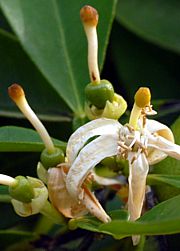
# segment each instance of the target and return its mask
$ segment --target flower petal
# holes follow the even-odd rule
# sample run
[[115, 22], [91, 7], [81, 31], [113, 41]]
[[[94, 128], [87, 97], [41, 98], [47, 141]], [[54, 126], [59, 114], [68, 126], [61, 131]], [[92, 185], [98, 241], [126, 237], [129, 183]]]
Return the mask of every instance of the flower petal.
[[118, 152], [118, 140], [119, 134], [115, 131], [113, 135], [104, 135], [100, 136], [88, 144], [82, 149], [70, 168], [70, 169], [67, 176], [66, 183], [67, 190], [69, 191], [70, 195], [76, 198], [80, 197], [81, 195], [80, 190], [81, 192], [81, 186], [86, 177], [92, 168], [97, 164], [103, 159], [106, 157], [112, 156], [117, 154]]
[[[128, 210], [130, 214], [130, 221], [134, 221], [140, 217], [142, 210], [145, 195], [146, 179], [148, 173], [149, 167], [148, 162], [144, 153], [140, 153], [137, 159], [132, 162], [133, 158], [135, 157], [135, 153], [131, 152], [128, 157], [129, 163], [129, 179], [128, 177], [129, 183], [129, 187], [128, 206]], [[132, 236], [133, 244], [135, 245], [139, 244], [140, 236]]]
[[157, 149], [174, 158], [180, 160], [180, 146], [171, 142], [168, 140], [160, 136], [156, 136], [152, 135], [148, 138], [148, 146]]
[[133, 153], [129, 153], [128, 159], [129, 161], [129, 179], [128, 177], [129, 183], [129, 190], [128, 205], [128, 209], [130, 213], [130, 220], [134, 221], [135, 220], [140, 217], [144, 199], [146, 182], [146, 178], [148, 173], [149, 167], [147, 160], [144, 153], [141, 153], [136, 160], [135, 159], [133, 163], [131, 163], [132, 159], [135, 155], [136, 154], [132, 152]]
[[163, 137], [172, 142], [174, 142], [174, 137], [172, 131], [165, 125], [155, 120], [146, 119], [146, 129], [152, 134], [156, 134], [154, 133], [158, 134], [158, 135]]
[[108, 178], [97, 175], [94, 171], [93, 173], [93, 177], [94, 181], [101, 185], [106, 186], [117, 185], [121, 185], [126, 183], [121, 180], [119, 180], [115, 178]]
[[93, 193], [86, 187], [83, 186], [84, 192], [84, 196], [82, 200], [82, 203], [85, 205], [89, 212], [103, 222], [106, 223], [111, 221], [110, 217], [108, 216], [97, 199]]
[[117, 121], [112, 119], [101, 118], [92, 121], [84, 125], [79, 128], [73, 133], [69, 139], [67, 146], [66, 153], [68, 161], [68, 162], [71, 166], [72, 164], [81, 148], [82, 148], [87, 141], [94, 136], [100, 135], [113, 134], [115, 133], [116, 134], [119, 129], [122, 125]]
[[[153, 120], [146, 119], [146, 126], [147, 134], [150, 135], [157, 135], [161, 136], [166, 139], [174, 143], [174, 137], [172, 131], [165, 125], [157, 121]], [[149, 165], [151, 165], [155, 164], [159, 162], [167, 157], [167, 155], [166, 153], [162, 151], [157, 149], [158, 148], [153, 148], [149, 146], [148, 149], [148, 157], [147, 157]]]
[[62, 164], [55, 168], [50, 168], [48, 171], [48, 185], [49, 197], [51, 202], [56, 209], [66, 217], [71, 218], [73, 218], [81, 216], [87, 213], [87, 211], [85, 207], [82, 203], [78, 203], [77, 200], [73, 199], [69, 194], [66, 188], [65, 180], [66, 178], [66, 174], [63, 169], [63, 164]]

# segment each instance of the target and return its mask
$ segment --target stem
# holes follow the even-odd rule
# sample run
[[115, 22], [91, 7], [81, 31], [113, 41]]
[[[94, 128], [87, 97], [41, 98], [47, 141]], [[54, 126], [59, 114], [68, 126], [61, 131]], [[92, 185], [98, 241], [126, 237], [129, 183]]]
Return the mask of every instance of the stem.
[[2, 194], [1, 196], [0, 194], [0, 202], [3, 203], [11, 203], [11, 196], [10, 196], [6, 194]]
[[41, 210], [40, 213], [52, 220], [55, 224], [59, 224], [61, 225], [63, 224], [64, 226], [65, 222], [64, 217], [53, 207], [52, 206], [49, 201], [46, 201], [44, 206]]

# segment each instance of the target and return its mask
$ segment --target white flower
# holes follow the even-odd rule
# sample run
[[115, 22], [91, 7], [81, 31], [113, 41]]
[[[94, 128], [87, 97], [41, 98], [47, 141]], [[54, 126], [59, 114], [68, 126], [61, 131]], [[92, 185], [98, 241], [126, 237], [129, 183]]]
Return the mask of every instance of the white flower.
[[[159, 162], [168, 155], [176, 159], [180, 159], [180, 146], [175, 144], [173, 135], [170, 129], [166, 126], [154, 120], [150, 120], [146, 119], [147, 112], [153, 113], [150, 104], [150, 96], [148, 88], [140, 88], [135, 96], [135, 103], [130, 118], [129, 124], [123, 126], [118, 121], [104, 118], [97, 119], [86, 124], [81, 127], [72, 134], [68, 142], [67, 149], [67, 160], [70, 167], [66, 179], [66, 187], [70, 195], [75, 199], [80, 202], [84, 200], [84, 192], [83, 183], [87, 177], [98, 163], [105, 158], [110, 156], [119, 155], [129, 161], [129, 185], [128, 208], [130, 215], [130, 220], [133, 221], [140, 217], [142, 209], [145, 193], [146, 178], [149, 170], [149, 165]], [[139, 236], [133, 236], [133, 242], [135, 246], [139, 241]]]

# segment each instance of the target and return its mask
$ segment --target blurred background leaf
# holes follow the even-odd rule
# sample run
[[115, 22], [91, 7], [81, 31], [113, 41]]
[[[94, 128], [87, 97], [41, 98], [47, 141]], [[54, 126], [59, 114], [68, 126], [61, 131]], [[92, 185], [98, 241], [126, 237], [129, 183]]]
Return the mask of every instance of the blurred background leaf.
[[180, 2], [177, 0], [167, 1], [169, 0], [153, 0], [149, 1], [135, 0], [120, 0], [118, 5], [117, 12], [117, 20], [130, 30], [143, 38], [148, 40], [162, 47], [167, 48], [173, 51], [180, 53], [180, 31], [179, 27], [180, 19], [179, 11], [180, 7]]
[[1, 59], [0, 64], [1, 71], [0, 82], [1, 93], [0, 100], [0, 115], [4, 116], [21, 118], [23, 117], [14, 104], [10, 99], [7, 92], [7, 88], [13, 83], [20, 83], [23, 87], [27, 95], [26, 95], [30, 103], [35, 110], [40, 114], [43, 119], [51, 121], [70, 121], [70, 111], [63, 101], [59, 97], [53, 89], [48, 83], [39, 71], [34, 64], [28, 57], [22, 49], [15, 36], [9, 35], [4, 30], [0, 30], [0, 55]]
[[[40, 137], [36, 131], [29, 129], [18, 127], [10, 126], [6, 126], [4, 127], [0, 127], [0, 152], [40, 152], [44, 149], [44, 145]], [[66, 143], [55, 139], [53, 141], [55, 146], [60, 148], [65, 151], [66, 147]]]
[[[37, 67], [50, 84], [74, 112], [76, 114], [82, 115], [83, 111], [84, 89], [85, 85], [89, 82], [88, 78], [87, 61], [87, 47], [86, 40], [82, 25], [80, 21], [79, 14], [80, 8], [84, 5], [84, 1], [59, 1], [55, 0], [49, 1], [38, 0], [26, 1], [22, 0], [8, 1], [1, 0], [0, 3], [3, 11], [10, 23], [13, 29], [17, 35], [23, 47]], [[115, 1], [109, 0], [103, 1], [88, 1], [85, 3], [93, 5], [94, 3], [101, 17], [98, 30], [100, 41], [99, 59], [101, 68], [102, 67], [109, 34], [115, 8]]]

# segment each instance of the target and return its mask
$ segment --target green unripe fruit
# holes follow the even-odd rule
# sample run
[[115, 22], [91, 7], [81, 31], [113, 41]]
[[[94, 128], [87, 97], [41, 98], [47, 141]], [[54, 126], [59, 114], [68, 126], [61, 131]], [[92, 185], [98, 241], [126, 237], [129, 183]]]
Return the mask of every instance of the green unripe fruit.
[[105, 80], [101, 80], [100, 83], [90, 83], [86, 86], [85, 91], [86, 99], [93, 105], [100, 109], [102, 109], [105, 107], [106, 103], [107, 100], [111, 102], [113, 101], [114, 93], [114, 89], [112, 85], [109, 81]]
[[27, 178], [26, 178], [22, 176], [17, 176], [15, 179], [17, 180], [17, 184], [13, 185], [14, 186], [9, 186], [9, 193], [12, 198], [25, 203], [30, 203], [31, 201], [34, 197], [34, 191], [30, 183]]
[[44, 149], [41, 154], [40, 159], [43, 166], [47, 169], [51, 167], [55, 167], [59, 164], [64, 162], [65, 158], [64, 159], [64, 154], [63, 150], [59, 148], [55, 148], [55, 151], [52, 153], [48, 153], [47, 149]]

